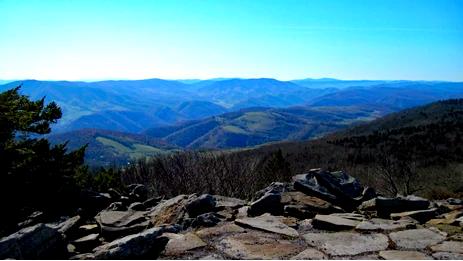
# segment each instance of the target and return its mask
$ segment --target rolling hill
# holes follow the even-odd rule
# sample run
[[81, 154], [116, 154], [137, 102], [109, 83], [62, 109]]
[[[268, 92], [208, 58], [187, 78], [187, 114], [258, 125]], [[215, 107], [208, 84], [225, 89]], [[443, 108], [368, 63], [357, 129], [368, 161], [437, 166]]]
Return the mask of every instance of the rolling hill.
[[352, 106], [350, 107], [295, 107], [278, 109], [274, 108], [251, 108], [224, 114], [196, 121], [192, 121], [172, 126], [148, 129], [145, 133], [149, 136], [162, 139], [167, 142], [187, 149], [206, 148], [237, 148], [253, 146], [265, 143], [286, 140], [307, 140], [344, 128], [355, 122], [371, 120], [381, 115], [377, 110]]
[[83, 129], [64, 133], [49, 135], [46, 138], [53, 144], [58, 144], [68, 142], [68, 148], [72, 150], [76, 149], [88, 143], [86, 151], [85, 158], [86, 163], [92, 166], [108, 166], [114, 164], [120, 165], [126, 164], [132, 160], [161, 154], [178, 150], [175, 146], [170, 145], [161, 140], [148, 137], [150, 136], [95, 129]]

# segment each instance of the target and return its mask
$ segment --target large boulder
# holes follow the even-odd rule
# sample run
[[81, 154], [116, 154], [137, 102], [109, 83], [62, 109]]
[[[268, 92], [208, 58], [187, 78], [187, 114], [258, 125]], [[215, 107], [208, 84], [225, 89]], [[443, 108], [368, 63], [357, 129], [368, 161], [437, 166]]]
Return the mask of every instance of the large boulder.
[[155, 227], [140, 233], [124, 237], [98, 247], [94, 249], [94, 257], [97, 259], [156, 259], [159, 254], [164, 248], [168, 241], [168, 237], [161, 237], [162, 233], [168, 232], [175, 233], [180, 229], [176, 226], [167, 226], [165, 227]]
[[150, 216], [151, 222], [154, 226], [158, 226], [164, 224], [181, 224], [186, 214], [186, 210], [185, 206], [188, 201], [188, 196], [184, 195], [179, 195], [175, 197], [168, 200], [162, 201], [152, 209], [148, 215]]
[[80, 215], [84, 217], [89, 217], [93, 216], [100, 211], [106, 208], [111, 204], [112, 200], [111, 196], [109, 194], [103, 193], [95, 192], [91, 190], [83, 190], [80, 194], [80, 199], [81, 205], [85, 207]]
[[405, 217], [409, 217], [414, 219], [420, 222], [420, 223], [424, 223], [437, 216], [437, 210], [438, 209], [434, 208], [432, 209], [420, 210], [410, 211], [398, 213], [393, 213], [390, 215], [391, 219], [397, 220], [402, 218]]
[[192, 221], [191, 226], [195, 228], [198, 227], [211, 227], [217, 225], [220, 221], [220, 219], [217, 214], [213, 212], [208, 212], [210, 213], [205, 213], [198, 216]]
[[132, 184], [128, 186], [129, 191], [130, 189], [129, 198], [133, 201], [144, 201], [148, 199], [148, 192], [149, 192], [145, 185], [141, 184]]
[[291, 216], [302, 219], [314, 217], [317, 214], [326, 214], [343, 211], [340, 209], [335, 207], [330, 203], [322, 199], [316, 197], [305, 195], [304, 193], [297, 191], [291, 191], [282, 193], [281, 198], [281, 202], [284, 206], [284, 215]]
[[293, 177], [294, 184], [293, 185], [295, 189], [304, 193], [307, 195], [316, 197], [325, 200], [329, 202], [337, 202], [337, 197], [328, 191], [328, 189], [321, 185], [316, 177], [313, 172], [310, 172], [306, 174], [300, 174]]
[[49, 225], [43, 224], [40, 223], [30, 227], [25, 228], [0, 240], [0, 259], [64, 259], [66, 256], [66, 247], [63, 235], [55, 228]]
[[102, 236], [109, 239], [112, 239], [139, 232], [149, 227], [150, 223], [146, 216], [146, 212], [136, 211], [110, 211], [104, 210], [99, 213], [95, 218], [101, 228]]
[[275, 215], [282, 215], [284, 210], [284, 206], [281, 202], [281, 195], [282, 194], [278, 193], [267, 192], [261, 197], [255, 201], [250, 204], [248, 211], [248, 215], [251, 216], [257, 216], [265, 213], [269, 213]]
[[214, 196], [208, 194], [204, 194], [198, 197], [191, 197], [185, 205], [186, 210], [189, 216], [189, 217], [193, 218], [199, 215], [213, 211], [216, 205], [216, 200]]
[[417, 210], [421, 210], [428, 209], [430, 202], [426, 199], [411, 195], [405, 197], [399, 196], [394, 198], [378, 197], [374, 199], [374, 207], [376, 210], [379, 217], [384, 217], [388, 218], [391, 213], [397, 213]]
[[318, 169], [313, 170], [305, 174], [297, 175], [293, 177], [294, 184], [294, 188], [310, 196], [318, 197], [344, 209], [350, 211], [355, 209], [361, 202], [369, 199], [375, 196], [375, 192], [371, 188], [367, 189], [361, 186], [358, 180], [342, 171], [330, 172]]

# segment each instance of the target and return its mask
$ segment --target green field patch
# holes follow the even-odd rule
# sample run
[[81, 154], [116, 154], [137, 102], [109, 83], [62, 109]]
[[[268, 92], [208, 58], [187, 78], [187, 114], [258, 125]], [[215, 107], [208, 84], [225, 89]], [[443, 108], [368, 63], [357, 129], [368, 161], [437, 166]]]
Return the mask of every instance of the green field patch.
[[227, 125], [222, 127], [223, 130], [231, 133], [243, 134], [247, 134], [248, 133], [244, 130], [236, 126], [231, 125]]

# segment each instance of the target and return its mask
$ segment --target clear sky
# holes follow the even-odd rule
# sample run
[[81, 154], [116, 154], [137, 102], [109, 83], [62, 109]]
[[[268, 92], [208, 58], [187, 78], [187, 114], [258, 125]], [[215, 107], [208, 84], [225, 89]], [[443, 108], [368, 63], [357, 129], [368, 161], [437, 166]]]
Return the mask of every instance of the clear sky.
[[35, 0], [0, 0], [0, 79], [21, 79], [25, 78], [79, 80], [160, 78], [174, 79], [227, 77], [268, 77], [286, 80], [290, 79], [332, 77], [343, 79], [410, 79], [463, 81], [463, 0], [280, 0], [144, 0]]

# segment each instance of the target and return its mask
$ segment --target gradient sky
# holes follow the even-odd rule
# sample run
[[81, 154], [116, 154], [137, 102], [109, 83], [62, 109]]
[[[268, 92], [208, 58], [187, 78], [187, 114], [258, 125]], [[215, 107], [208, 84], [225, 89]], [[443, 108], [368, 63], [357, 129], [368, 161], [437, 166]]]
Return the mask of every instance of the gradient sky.
[[55, 0], [0, 0], [0, 79], [23, 79], [27, 78], [57, 80], [141, 79], [154, 77], [172, 79], [227, 77], [241, 77], [245, 78], [268, 77], [286, 80], [290, 79], [332, 77], [343, 79], [406, 79], [463, 81], [463, 0], [302, 0], [298, 1], [286, 0], [182, 0], [126, 0]]

